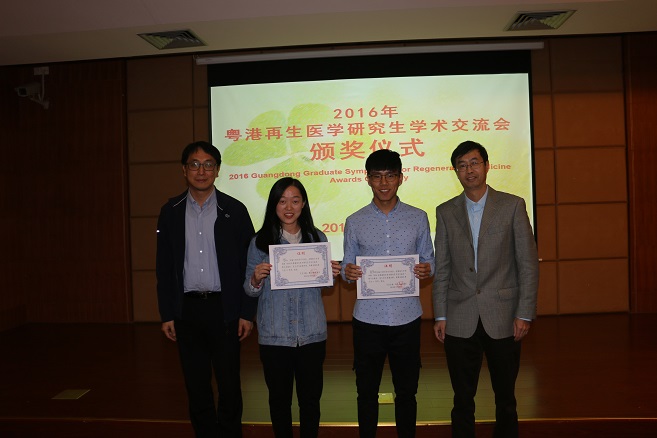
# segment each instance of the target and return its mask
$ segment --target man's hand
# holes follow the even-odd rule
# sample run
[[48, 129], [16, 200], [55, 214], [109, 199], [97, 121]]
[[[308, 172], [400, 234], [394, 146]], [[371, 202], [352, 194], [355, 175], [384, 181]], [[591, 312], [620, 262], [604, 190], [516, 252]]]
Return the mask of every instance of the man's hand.
[[253, 328], [253, 323], [254, 322], [239, 318], [238, 329], [238, 336], [240, 341], [241, 341], [248, 337], [250, 334]]
[[519, 341], [527, 335], [531, 325], [531, 321], [526, 321], [515, 317], [514, 322], [514, 340]]
[[176, 334], [175, 327], [173, 319], [172, 321], [169, 321], [162, 323], [161, 329], [165, 335], [166, 337], [172, 341], [176, 342], [177, 338], [176, 339]]
[[434, 323], [434, 333], [436, 337], [439, 341], [444, 343], [445, 336], [446, 320], [439, 320]]
[[424, 263], [420, 263], [414, 266], [414, 267], [413, 271], [416, 277], [417, 278], [421, 280], [424, 279], [431, 277], [431, 267], [430, 263], [426, 262]]
[[348, 263], [345, 267], [345, 276], [348, 280], [355, 281], [362, 277], [362, 272], [360, 267], [354, 264]]

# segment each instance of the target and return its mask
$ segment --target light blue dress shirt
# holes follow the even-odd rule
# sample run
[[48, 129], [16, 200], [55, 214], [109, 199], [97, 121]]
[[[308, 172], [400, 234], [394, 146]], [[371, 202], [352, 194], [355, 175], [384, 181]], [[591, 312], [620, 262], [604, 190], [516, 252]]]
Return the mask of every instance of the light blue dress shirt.
[[[344, 269], [348, 263], [356, 264], [356, 256], [394, 256], [418, 254], [420, 263], [430, 263], [432, 274], [435, 269], [434, 253], [427, 214], [422, 210], [401, 202], [398, 197], [397, 205], [386, 216], [373, 202], [354, 213], [346, 219], [344, 237], [344, 256], [342, 266], [342, 276], [346, 279]], [[353, 312], [353, 318], [366, 323], [389, 326], [399, 326], [413, 321], [423, 315], [419, 297], [406, 297], [404, 298], [369, 299], [357, 300]]]
[[183, 276], [184, 280], [184, 291], [212, 291], [217, 292], [221, 290], [215, 241], [214, 236], [214, 225], [217, 218], [217, 209], [216, 192], [213, 190], [211, 195], [201, 207], [188, 192], [186, 203], [185, 232], [185, 255]]
[[479, 201], [475, 202], [471, 200], [466, 196], [466, 204], [471, 231], [473, 241], [475, 265], [475, 271], [477, 271], [478, 251], [478, 244], [481, 222], [488, 194], [488, 187], [485, 193]]

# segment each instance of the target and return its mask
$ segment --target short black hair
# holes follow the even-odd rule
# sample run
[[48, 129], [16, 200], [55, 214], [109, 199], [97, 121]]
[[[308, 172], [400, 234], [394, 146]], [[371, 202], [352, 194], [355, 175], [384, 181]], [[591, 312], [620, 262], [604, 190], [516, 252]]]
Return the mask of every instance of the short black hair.
[[472, 151], [477, 150], [480, 154], [485, 163], [488, 162], [488, 154], [485, 148], [480, 144], [476, 142], [467, 140], [459, 144], [453, 152], [451, 156], [451, 163], [456, 171], [456, 161], [461, 157], [467, 154]]
[[221, 156], [220, 152], [216, 147], [209, 143], [205, 141], [199, 141], [188, 144], [184, 149], [182, 153], [181, 162], [184, 165], [186, 165], [190, 155], [199, 149], [203, 150], [207, 154], [212, 156], [216, 163], [219, 168], [221, 164]]
[[388, 149], [380, 149], [370, 154], [365, 163], [365, 167], [368, 174], [373, 171], [378, 171], [385, 170], [396, 171], [402, 174], [402, 165], [399, 153]]

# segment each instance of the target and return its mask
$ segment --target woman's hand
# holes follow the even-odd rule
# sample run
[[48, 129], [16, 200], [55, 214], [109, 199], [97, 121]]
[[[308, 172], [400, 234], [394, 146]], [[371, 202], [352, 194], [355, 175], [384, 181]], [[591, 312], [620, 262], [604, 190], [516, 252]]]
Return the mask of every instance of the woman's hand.
[[252, 276], [250, 281], [252, 286], [256, 289], [262, 287], [262, 282], [265, 278], [269, 276], [272, 266], [271, 264], [264, 262], [259, 264], [255, 267], [254, 272]]
[[339, 262], [334, 260], [331, 260], [332, 271], [333, 275], [334, 278], [338, 276], [340, 274], [341, 270], [341, 266]]

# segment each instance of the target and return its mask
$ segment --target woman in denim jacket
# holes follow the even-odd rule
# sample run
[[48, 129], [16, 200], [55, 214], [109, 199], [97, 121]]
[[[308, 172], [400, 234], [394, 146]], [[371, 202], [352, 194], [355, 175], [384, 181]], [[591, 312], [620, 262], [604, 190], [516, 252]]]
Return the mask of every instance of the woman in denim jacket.
[[[299, 180], [285, 177], [279, 180], [273, 186], [269, 195], [263, 225], [250, 242], [244, 288], [248, 295], [259, 297], [257, 316], [257, 326], [260, 348], [260, 356], [269, 393], [270, 414], [275, 438], [292, 438], [292, 421], [291, 408], [294, 380], [296, 382], [301, 438], [317, 438], [320, 416], [320, 400], [323, 388], [323, 363], [325, 358], [327, 333], [326, 320], [320, 288], [298, 288], [272, 291], [269, 276], [272, 266], [269, 262], [269, 244], [292, 244], [327, 241], [326, 236], [314, 226], [305, 189]], [[331, 260], [333, 277], [340, 273], [340, 264]]]

